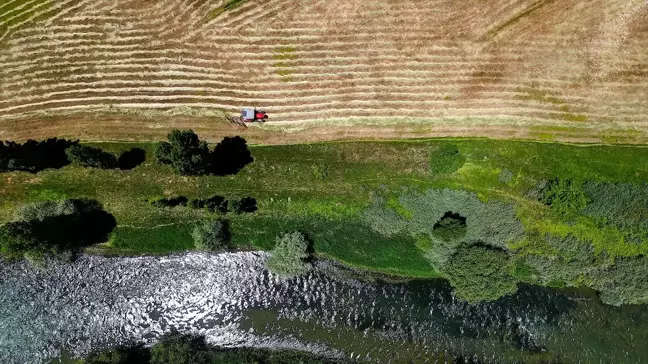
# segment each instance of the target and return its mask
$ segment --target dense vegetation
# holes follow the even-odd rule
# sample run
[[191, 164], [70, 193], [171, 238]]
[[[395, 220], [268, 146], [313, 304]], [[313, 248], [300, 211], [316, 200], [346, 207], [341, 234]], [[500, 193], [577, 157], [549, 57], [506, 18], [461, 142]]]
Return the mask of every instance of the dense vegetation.
[[272, 251], [270, 257], [267, 261], [267, 266], [270, 271], [280, 276], [288, 278], [304, 274], [310, 270], [311, 266], [308, 260], [310, 256], [308, 251], [309, 245], [302, 233], [298, 232], [284, 233], [277, 237], [275, 247]]
[[93, 353], [85, 360], [85, 364], [216, 364], [293, 364], [297, 363], [306, 364], [341, 363], [342, 362], [320, 358], [311, 354], [289, 350], [278, 350], [239, 348], [221, 348], [207, 344], [204, 337], [172, 333], [162, 337], [158, 343], [149, 348], [137, 344], [129, 346], [122, 346], [106, 351]]
[[171, 166], [175, 172], [182, 175], [191, 176], [210, 174], [221, 176], [236, 174], [248, 164], [254, 161], [244, 139], [240, 137], [225, 137], [211, 152], [206, 142], [200, 140], [198, 136], [192, 130], [174, 130], [168, 136], [168, 142], [159, 142], [156, 148], [155, 155], [158, 163]]
[[19, 210], [15, 221], [9, 222], [0, 226], [0, 255], [9, 258], [20, 258], [41, 259], [47, 255], [69, 258], [73, 258], [82, 248], [107, 241], [109, 235], [116, 225], [115, 218], [109, 213], [105, 211], [100, 203], [93, 200], [75, 199], [50, 201], [28, 205]]
[[61, 168], [69, 163], [65, 150], [70, 147], [76, 145], [79, 141], [71, 141], [63, 139], [52, 138], [44, 141], [29, 140], [22, 144], [9, 141], [4, 142], [0, 141], [0, 172], [15, 171], [22, 171], [34, 173], [50, 168], [55, 169]]
[[[567, 145], [472, 139], [468, 140], [399, 142], [335, 143], [250, 148], [256, 160], [234, 175], [181, 176], [151, 158], [126, 174], [118, 170], [84, 169], [74, 166], [32, 174], [16, 172], [3, 174], [5, 198], [0, 205], [1, 222], [13, 221], [15, 209], [32, 202], [87, 197], [101, 201], [120, 223], [107, 245], [90, 250], [121, 254], [164, 253], [196, 248], [193, 233], [197, 222], [212, 221], [224, 213], [224, 201], [215, 196], [228, 196], [228, 212], [253, 210], [237, 208], [236, 196], [255, 196], [254, 213], [229, 214], [230, 247], [274, 249], [277, 237], [288, 231], [301, 231], [308, 239], [316, 256], [332, 257], [355, 267], [408, 277], [450, 277], [460, 296], [469, 299], [492, 299], [511, 290], [511, 281], [556, 286], [588, 286], [597, 290], [607, 304], [646, 303], [644, 278], [648, 241], [645, 222], [648, 215], [648, 150], [640, 147], [571, 146]], [[464, 249], [477, 246], [489, 249], [480, 271], [478, 264], [454, 264], [475, 257]], [[178, 204], [177, 208], [158, 208], [149, 202], [161, 196], [186, 196], [186, 202], [169, 199], [163, 204]], [[101, 149], [117, 155], [132, 148], [133, 144], [101, 144]], [[480, 288], [484, 279], [475, 273], [488, 275], [494, 285]], [[155, 145], [141, 144], [147, 155], [154, 156]], [[488, 270], [488, 263], [500, 259], [500, 270]]]

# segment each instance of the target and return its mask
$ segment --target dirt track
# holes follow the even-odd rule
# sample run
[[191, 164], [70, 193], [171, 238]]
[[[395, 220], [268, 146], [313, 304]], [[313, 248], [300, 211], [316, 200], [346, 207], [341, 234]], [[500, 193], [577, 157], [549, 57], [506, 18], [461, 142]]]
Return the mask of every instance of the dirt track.
[[[252, 0], [209, 21], [208, 14], [221, 3], [203, 0], [113, 1], [37, 0], [32, 10], [28, 6], [11, 8], [11, 2], [0, 7], [0, 23], [16, 19], [0, 42], [0, 138], [23, 138], [27, 136], [76, 135], [99, 140], [156, 138], [172, 127], [191, 127], [213, 136], [229, 132], [228, 127], [207, 118], [211, 111], [235, 112], [242, 106], [264, 106], [276, 128], [302, 130], [278, 134], [255, 129], [245, 132], [260, 141], [305, 139], [310, 140], [365, 137], [465, 135], [499, 137], [554, 137], [598, 141], [607, 130], [638, 142], [648, 130], [648, 3], [644, 0], [496, 0], [492, 1], [350, 0]], [[172, 109], [191, 110], [192, 117], [161, 117], [157, 124], [123, 114], [124, 110]], [[119, 112], [105, 113], [107, 107]]]

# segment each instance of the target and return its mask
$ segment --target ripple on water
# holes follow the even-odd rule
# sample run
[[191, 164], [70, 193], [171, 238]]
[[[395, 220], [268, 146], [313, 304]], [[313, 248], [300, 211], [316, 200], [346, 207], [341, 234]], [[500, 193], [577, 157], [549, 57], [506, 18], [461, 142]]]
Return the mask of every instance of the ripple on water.
[[191, 253], [177, 256], [120, 258], [84, 256], [74, 263], [47, 262], [45, 268], [35, 268], [27, 263], [0, 263], [0, 358], [2, 363], [38, 363], [59, 355], [60, 349], [65, 348], [77, 357], [96, 349], [132, 340], [151, 342], [173, 329], [206, 335], [210, 342], [227, 346], [283, 347], [302, 349], [327, 355], [372, 359], [382, 362], [436, 358], [447, 359], [456, 354], [471, 356], [476, 355], [489, 361], [521, 360], [530, 355], [542, 355], [548, 344], [564, 358], [575, 359], [590, 357], [591, 349], [569, 349], [564, 353], [554, 339], [556, 328], [567, 332], [580, 324], [567, 315], [577, 307], [577, 302], [553, 290], [524, 287], [515, 295], [490, 304], [469, 305], [454, 298], [444, 281], [416, 281], [398, 284], [360, 282], [352, 279], [341, 280], [317, 271], [289, 280], [280, 279], [263, 269], [267, 254], [261, 251], [218, 254]]

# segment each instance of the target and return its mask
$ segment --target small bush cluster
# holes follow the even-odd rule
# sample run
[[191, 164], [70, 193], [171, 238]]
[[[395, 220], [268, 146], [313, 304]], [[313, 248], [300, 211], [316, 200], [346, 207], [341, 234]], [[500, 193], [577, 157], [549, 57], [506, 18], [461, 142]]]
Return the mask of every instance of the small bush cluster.
[[450, 241], [463, 238], [466, 234], [467, 229], [466, 222], [466, 218], [458, 214], [451, 212], [446, 212], [442, 218], [433, 226], [432, 235], [445, 241]]
[[44, 141], [29, 140], [22, 144], [9, 141], [4, 142], [0, 141], [0, 172], [23, 171], [33, 173], [52, 168], [55, 169], [61, 168], [69, 164], [68, 158], [65, 152], [67, 148], [78, 144], [78, 141], [72, 141], [64, 139], [51, 138]]
[[193, 209], [206, 209], [210, 212], [215, 213], [225, 214], [229, 212], [239, 214], [256, 212], [258, 209], [256, 199], [251, 197], [242, 197], [244, 198], [233, 197], [228, 201], [224, 196], [215, 195], [205, 199], [195, 199], [189, 200], [187, 197], [181, 196], [157, 199], [150, 202], [153, 206], [162, 208], [167, 207], [187, 206]]
[[145, 158], [145, 151], [139, 148], [134, 148], [121, 154], [119, 158], [112, 154], [104, 151], [100, 148], [92, 147], [85, 145], [74, 144], [66, 150], [69, 162], [83, 167], [103, 169], [114, 169], [118, 168], [124, 170], [129, 170], [144, 162]]
[[515, 293], [517, 289], [517, 281], [508, 274], [511, 267], [511, 260], [509, 254], [504, 250], [481, 244], [461, 244], [443, 269], [454, 289], [455, 294], [469, 302], [492, 301], [506, 295]]
[[223, 348], [209, 345], [203, 336], [184, 335], [176, 332], [172, 332], [163, 336], [158, 343], [148, 348], [141, 344], [122, 346], [107, 351], [91, 353], [83, 362], [87, 364], [229, 364], [292, 364], [296, 363], [307, 364], [342, 363], [341, 361], [334, 361], [326, 359], [321, 359], [311, 354], [288, 350], [279, 350], [244, 348]]
[[168, 141], [159, 143], [156, 148], [155, 157], [158, 163], [168, 165], [178, 174], [190, 176], [204, 175], [208, 174], [222, 176], [236, 174], [248, 164], [254, 161], [244, 139], [240, 137], [225, 137], [211, 152], [206, 142], [200, 140], [198, 136], [191, 130], [173, 130], [168, 136]]
[[309, 245], [304, 235], [298, 232], [292, 233], [285, 233], [277, 237], [275, 247], [272, 251], [270, 257], [266, 263], [267, 268], [272, 272], [280, 276], [289, 278], [303, 274], [307, 272], [313, 267], [307, 260], [311, 257], [308, 251]]
[[455, 172], [465, 164], [465, 158], [461, 153], [457, 146], [453, 144], [442, 144], [439, 148], [431, 152], [430, 159], [431, 163], [430, 168], [431, 173], [436, 174], [443, 174]]
[[17, 220], [0, 226], [0, 254], [11, 259], [19, 259], [25, 257], [33, 259], [41, 259], [46, 255], [70, 258], [85, 247], [107, 241], [110, 234], [116, 226], [116, 220], [112, 215], [105, 211], [100, 203], [93, 200], [77, 199], [54, 202], [49, 202], [34, 204], [21, 209]]
[[202, 224], [195, 227], [192, 234], [194, 241], [195, 248], [199, 250], [212, 251], [219, 251], [228, 248], [231, 238], [230, 226], [228, 221], [223, 219], [218, 219], [211, 221], [207, 221]]

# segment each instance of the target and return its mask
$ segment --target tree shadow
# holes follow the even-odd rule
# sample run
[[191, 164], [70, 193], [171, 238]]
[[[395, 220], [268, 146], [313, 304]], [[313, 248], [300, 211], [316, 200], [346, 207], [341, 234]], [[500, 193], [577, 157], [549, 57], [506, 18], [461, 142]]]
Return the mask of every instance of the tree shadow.
[[130, 170], [135, 168], [144, 162], [146, 158], [146, 153], [144, 149], [138, 148], [133, 148], [124, 152], [119, 156], [118, 161], [118, 165], [119, 169], [124, 170]]
[[238, 136], [233, 137], [226, 137], [218, 144], [210, 154], [210, 159], [209, 173], [220, 176], [231, 175], [237, 174], [239, 172], [247, 165], [253, 162], [254, 160], [249, 150], [245, 139]]

